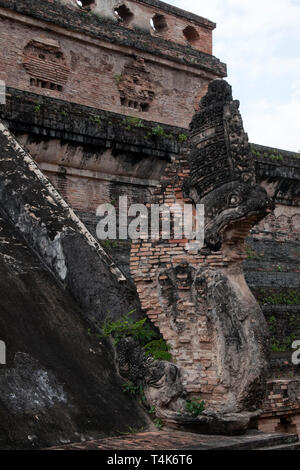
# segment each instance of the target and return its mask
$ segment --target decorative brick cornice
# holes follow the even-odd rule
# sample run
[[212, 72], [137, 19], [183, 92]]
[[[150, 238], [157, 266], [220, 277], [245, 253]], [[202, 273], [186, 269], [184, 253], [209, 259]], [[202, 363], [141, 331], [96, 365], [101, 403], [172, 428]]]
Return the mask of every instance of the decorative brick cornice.
[[153, 133], [158, 123], [125, 116], [120, 114], [93, 108], [8, 87], [7, 92], [7, 102], [5, 106], [0, 106], [0, 118], [6, 121], [13, 132], [26, 133], [67, 140], [84, 144], [129, 151], [133, 153], [148, 155], [158, 158], [170, 159], [172, 154], [178, 154], [181, 147], [180, 142], [180, 136], [188, 134], [186, 129], [160, 124], [159, 125], [163, 130], [163, 135], [158, 136]]
[[282, 165], [282, 162], [290, 161], [291, 162], [293, 161], [295, 167], [300, 167], [300, 153], [285, 150], [272, 147], [265, 146], [257, 144], [252, 144], [252, 151], [257, 159], [261, 159], [263, 161], [271, 163], [275, 165]]
[[152, 6], [159, 9], [172, 14], [176, 16], [181, 17], [212, 30], [216, 28], [216, 23], [213, 22], [205, 18], [177, 7], [161, 1], [157, 0], [134, 0], [138, 3], [143, 3], [147, 5]]

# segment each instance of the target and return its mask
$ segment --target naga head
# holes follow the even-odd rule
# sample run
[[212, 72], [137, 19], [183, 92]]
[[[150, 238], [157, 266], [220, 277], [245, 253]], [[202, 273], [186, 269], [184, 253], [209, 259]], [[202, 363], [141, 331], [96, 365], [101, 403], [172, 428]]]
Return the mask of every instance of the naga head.
[[274, 209], [274, 203], [268, 196], [264, 188], [256, 184], [254, 162], [247, 134], [244, 131], [242, 119], [239, 110], [239, 102], [232, 98], [231, 86], [223, 80], [215, 80], [209, 84], [208, 93], [201, 99], [199, 112], [195, 114], [190, 126], [190, 142], [189, 161], [191, 174], [190, 181], [190, 195], [196, 204], [205, 204], [205, 244], [211, 251], [218, 251], [229, 246], [233, 252], [241, 253], [241, 250], [232, 250], [232, 246], [241, 246], [252, 227]]
[[200, 203], [204, 204], [205, 210], [205, 245], [213, 251], [218, 251], [226, 244], [236, 246], [244, 241], [248, 234], [251, 228], [274, 209], [274, 202], [268, 196], [264, 188], [258, 185], [235, 181], [224, 184], [212, 191], [207, 195], [200, 199]]

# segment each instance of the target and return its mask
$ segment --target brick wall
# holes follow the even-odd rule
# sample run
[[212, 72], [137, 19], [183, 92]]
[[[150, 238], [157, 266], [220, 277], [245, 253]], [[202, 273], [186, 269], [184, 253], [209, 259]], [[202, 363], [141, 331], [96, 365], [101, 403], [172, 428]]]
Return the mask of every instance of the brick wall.
[[[101, 20], [97, 16], [61, 5], [54, 9], [53, 2], [42, 0], [39, 9], [33, 9], [27, 0], [23, 0], [16, 5], [0, 0], [0, 32], [0, 59], [4, 73], [3, 78], [8, 86], [80, 104], [142, 118], [148, 120], [187, 127], [202, 95], [206, 92], [208, 83], [213, 77], [226, 75], [225, 67], [207, 52], [171, 42], [168, 38], [154, 37], [148, 32], [126, 28], [108, 20]], [[128, 88], [137, 98], [130, 96], [128, 100], [124, 100], [120, 91], [120, 81], [128, 79], [125, 72], [128, 67], [135, 69], [133, 80], [129, 83]], [[142, 103], [140, 98], [146, 95], [151, 88], [151, 98]], [[143, 61], [146, 72], [142, 74], [138, 61]], [[1, 6], [14, 9], [19, 11], [4, 10]], [[207, 45], [203, 49], [211, 48]], [[204, 44], [208, 44], [206, 38]]]
[[267, 385], [267, 395], [263, 405], [263, 413], [260, 418], [258, 424], [259, 431], [268, 432], [277, 432], [298, 433], [300, 436], [300, 379], [282, 379], [269, 381]]
[[[215, 27], [215, 24], [208, 20], [178, 9], [166, 4], [153, 1], [147, 1], [145, 2], [133, 0], [127, 0], [124, 4], [128, 10], [125, 9], [126, 15], [122, 22], [122, 16], [119, 16], [119, 23], [128, 28], [133, 29], [137, 27], [145, 30], [155, 37], [161, 37], [167, 40], [184, 45], [191, 45], [196, 49], [212, 55], [212, 31]], [[117, 21], [117, 17], [114, 13], [114, 9], [120, 7], [121, 2], [108, 0], [97, 0], [88, 7], [92, 11], [110, 19]], [[188, 40], [184, 32], [187, 26], [191, 27], [196, 31], [194, 40]], [[71, 1], [68, 5], [72, 5]], [[155, 17], [159, 14], [159, 18]]]
[[[192, 281], [186, 268], [189, 264], [193, 270], [201, 265], [205, 267], [220, 268], [227, 266], [227, 261], [219, 251], [210, 256], [204, 256], [187, 247], [187, 239], [173, 240], [161, 240], [137, 241], [132, 243], [130, 262], [131, 274], [137, 288], [142, 306], [151, 320], [159, 329], [164, 338], [171, 347], [172, 356], [177, 365], [182, 368], [183, 380], [187, 391], [193, 396], [201, 396], [209, 405], [211, 409], [218, 409], [223, 405], [230, 390], [219, 384], [217, 352], [214, 346], [214, 332], [211, 330], [207, 316], [196, 311], [195, 306], [196, 301], [191, 290]], [[183, 155], [168, 165], [161, 179], [161, 184], [157, 189], [152, 203], [163, 204], [170, 206], [176, 203], [181, 206], [192, 201], [185, 198], [182, 192], [184, 181], [189, 175], [189, 170], [186, 159]], [[176, 287], [176, 305], [168, 305], [165, 294]], [[170, 279], [166, 273], [168, 269], [177, 266], [175, 285], [169, 285]], [[176, 308], [176, 324], [181, 326], [172, 328], [172, 311]]]
[[300, 207], [294, 207], [278, 204], [274, 212], [259, 223], [252, 232], [253, 238], [258, 239], [274, 240], [278, 242], [286, 242], [291, 241], [300, 242]]

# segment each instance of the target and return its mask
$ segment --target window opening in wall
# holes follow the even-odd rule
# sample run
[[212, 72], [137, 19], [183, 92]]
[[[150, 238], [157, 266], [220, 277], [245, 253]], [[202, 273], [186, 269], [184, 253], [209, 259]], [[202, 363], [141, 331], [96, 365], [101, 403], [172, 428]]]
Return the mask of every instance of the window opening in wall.
[[30, 81], [30, 85], [33, 86], [40, 88], [42, 88], [54, 90], [61, 92], [63, 91], [63, 86], [58, 84], [52, 83], [54, 82], [49, 82], [44, 80], [33, 78], [31, 78]]
[[130, 22], [134, 15], [133, 14], [128, 7], [124, 4], [122, 4], [122, 5], [115, 9], [114, 12], [119, 21], [121, 21], [125, 24], [127, 24]]
[[148, 103], [141, 103], [141, 110], [142, 112], [146, 112], [149, 111], [150, 107], [150, 104]]
[[199, 35], [196, 29], [197, 28], [195, 28], [191, 26], [187, 26], [183, 31], [183, 33], [187, 41], [191, 44], [192, 44], [196, 43], [199, 39], [200, 36]]
[[167, 30], [168, 28], [167, 22], [166, 21], [165, 16], [164, 16], [160, 14], [155, 14], [151, 20], [150, 19], [150, 24], [152, 28], [155, 32], [161, 33]]
[[137, 111], [148, 112], [150, 108], [150, 104], [146, 102], [131, 101], [126, 98], [121, 96], [120, 99], [120, 101], [121, 105], [129, 108], [137, 110]]

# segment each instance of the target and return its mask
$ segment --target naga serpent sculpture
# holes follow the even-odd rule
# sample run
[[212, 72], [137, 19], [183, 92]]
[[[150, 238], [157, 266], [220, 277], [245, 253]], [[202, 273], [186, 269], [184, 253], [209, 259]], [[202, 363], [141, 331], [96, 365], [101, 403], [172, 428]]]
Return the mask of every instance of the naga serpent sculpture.
[[[170, 423], [196, 427], [201, 432], [239, 432], [246, 429], [251, 419], [257, 414], [265, 393], [265, 386], [268, 364], [268, 329], [262, 311], [244, 279], [243, 262], [246, 257], [245, 240], [251, 228], [274, 209], [274, 204], [263, 188], [256, 184], [254, 162], [248, 137], [244, 130], [238, 102], [232, 98], [231, 86], [223, 80], [216, 80], [211, 82], [190, 125], [190, 133], [186, 154], [169, 164], [154, 202], [177, 203], [182, 204], [189, 199], [194, 204], [205, 204], [205, 246], [198, 252], [193, 251], [183, 240], [156, 240], [146, 241], [140, 240], [132, 245], [131, 271], [144, 309], [171, 347], [175, 365], [167, 362], [149, 362], [144, 368], [147, 401], [155, 407], [157, 416]], [[191, 418], [184, 412], [185, 399], [200, 396], [205, 402], [206, 410], [197, 418]]]

